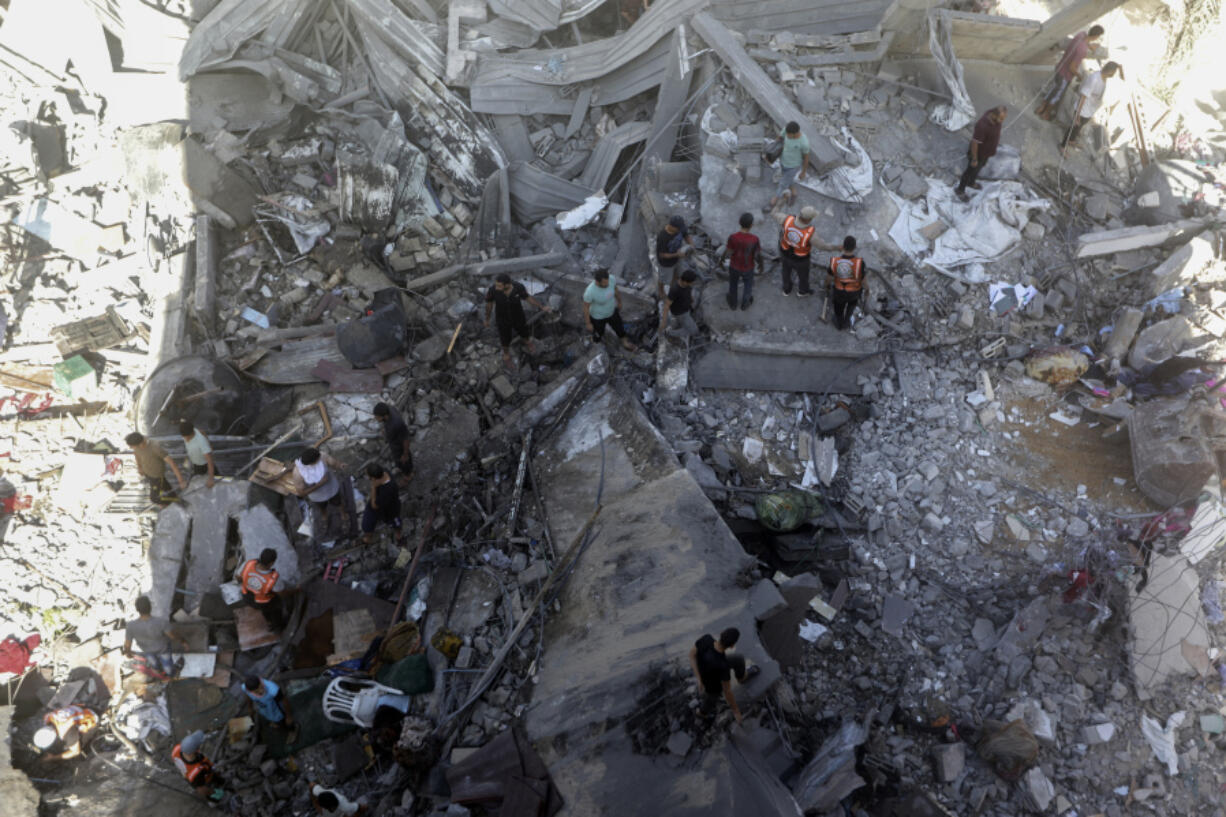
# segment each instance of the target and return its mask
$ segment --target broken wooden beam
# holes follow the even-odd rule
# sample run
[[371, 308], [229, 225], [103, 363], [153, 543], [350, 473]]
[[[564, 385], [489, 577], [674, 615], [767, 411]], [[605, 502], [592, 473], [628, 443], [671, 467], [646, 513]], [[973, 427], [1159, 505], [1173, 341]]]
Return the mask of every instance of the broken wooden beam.
[[1212, 217], [1181, 220], [1155, 226], [1138, 226], [1085, 233], [1078, 237], [1077, 258], [1093, 257], [1147, 247], [1157, 246], [1176, 239], [1187, 240], [1204, 230], [1215, 221]]
[[810, 146], [809, 165], [816, 173], [821, 174], [847, 163], [844, 154], [826, 137], [820, 134], [811, 122], [781, 88], [773, 82], [731, 31], [707, 12], [700, 12], [692, 18], [692, 27], [732, 70], [733, 75], [755, 102], [782, 128], [789, 121], [797, 121]]

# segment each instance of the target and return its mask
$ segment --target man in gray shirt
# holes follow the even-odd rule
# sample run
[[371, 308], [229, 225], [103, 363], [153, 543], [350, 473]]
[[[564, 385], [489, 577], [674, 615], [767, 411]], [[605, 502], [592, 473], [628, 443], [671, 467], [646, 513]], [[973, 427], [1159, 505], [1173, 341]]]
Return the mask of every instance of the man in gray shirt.
[[134, 602], [139, 617], [126, 623], [123, 650], [125, 656], [130, 657], [134, 655], [132, 648], [134, 642], [143, 656], [150, 660], [154, 667], [167, 676], [172, 676], [174, 669], [174, 658], [171, 652], [170, 641], [175, 641], [185, 652], [189, 647], [188, 642], [173, 631], [168, 620], [153, 618], [150, 600], [145, 596], [141, 596]]

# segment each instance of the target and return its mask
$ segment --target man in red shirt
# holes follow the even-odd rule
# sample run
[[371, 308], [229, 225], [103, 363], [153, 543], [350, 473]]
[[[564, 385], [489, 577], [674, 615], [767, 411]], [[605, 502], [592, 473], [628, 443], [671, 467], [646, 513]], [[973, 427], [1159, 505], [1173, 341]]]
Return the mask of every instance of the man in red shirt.
[[975, 181], [983, 165], [997, 152], [1002, 127], [1007, 115], [1007, 106], [1001, 105], [987, 111], [976, 123], [968, 151], [968, 164], [961, 177], [955, 192], [963, 202], [969, 201], [964, 189], [970, 187], [977, 190], [980, 186]]
[[745, 212], [739, 218], [740, 230], [732, 234], [726, 241], [720, 260], [721, 265], [727, 259], [729, 263], [729, 288], [726, 300], [730, 309], [737, 309], [738, 283], [743, 282], [743, 289], [739, 303], [742, 310], [746, 310], [753, 302], [752, 292], [755, 271], [760, 274], [764, 265], [759, 238], [751, 232], [755, 217], [751, 213]]
[[1104, 33], [1104, 29], [1098, 25], [1094, 25], [1087, 31], [1080, 32], [1074, 36], [1068, 45], [1049, 82], [1043, 100], [1035, 111], [1035, 115], [1049, 122], [1054, 118], [1060, 102], [1071, 83], [1077, 76], [1082, 62], [1091, 48], [1095, 46]]

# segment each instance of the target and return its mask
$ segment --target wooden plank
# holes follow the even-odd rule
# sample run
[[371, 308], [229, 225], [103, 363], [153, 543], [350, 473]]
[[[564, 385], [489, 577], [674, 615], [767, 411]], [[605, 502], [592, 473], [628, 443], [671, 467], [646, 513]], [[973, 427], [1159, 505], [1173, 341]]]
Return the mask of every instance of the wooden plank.
[[1139, 226], [1085, 233], [1078, 237], [1077, 258], [1092, 257], [1135, 249], [1160, 245], [1177, 237], [1187, 239], [1199, 233], [1215, 222], [1213, 218], [1207, 217], [1200, 219], [1186, 219], [1156, 226]]
[[241, 651], [246, 651], [279, 642], [279, 636], [272, 632], [264, 616], [260, 611], [250, 607], [240, 606], [233, 608], [233, 612]]
[[297, 491], [301, 487], [294, 471], [282, 474], [286, 464], [270, 457], [263, 457], [256, 468], [248, 479], [248, 481], [270, 489], [284, 496], [297, 495]]
[[810, 165], [818, 175], [845, 163], [844, 156], [826, 137], [818, 132], [810, 120], [800, 110], [786, 93], [768, 78], [765, 72], [747, 52], [729, 29], [706, 12], [701, 12], [692, 19], [694, 29], [731, 69], [733, 74], [751, 97], [781, 127], [790, 121], [798, 122], [810, 145]]
[[53, 389], [53, 369], [45, 367], [36, 367], [10, 363], [0, 368], [0, 386], [13, 390], [38, 393], [49, 391]]

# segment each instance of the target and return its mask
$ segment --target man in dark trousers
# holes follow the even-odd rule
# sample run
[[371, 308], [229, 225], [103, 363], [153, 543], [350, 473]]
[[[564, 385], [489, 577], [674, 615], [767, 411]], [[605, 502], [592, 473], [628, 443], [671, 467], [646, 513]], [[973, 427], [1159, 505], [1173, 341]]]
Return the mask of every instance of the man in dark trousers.
[[674, 214], [656, 236], [656, 258], [660, 269], [659, 294], [663, 299], [665, 290], [665, 273], [667, 269], [669, 279], [668, 286], [675, 284], [677, 277], [677, 267], [681, 259], [690, 252], [694, 245], [693, 238], [688, 232], [684, 217]]
[[550, 308], [529, 295], [522, 283], [515, 282], [505, 273], [500, 273], [486, 294], [484, 326], [489, 327], [491, 312], [493, 312], [496, 322], [502, 349], [503, 360], [506, 365], [511, 366], [510, 345], [515, 334], [525, 341], [529, 352], [534, 354], [535, 348], [521, 302], [525, 300], [545, 312], [550, 312]]
[[1043, 100], [1035, 111], [1035, 115], [1047, 121], [1051, 121], [1057, 113], [1062, 98], [1078, 74], [1083, 60], [1096, 45], [1105, 32], [1101, 25], [1094, 25], [1087, 31], [1079, 32], [1070, 40], [1046, 88]]
[[370, 485], [366, 507], [363, 512], [361, 523], [364, 543], [371, 543], [375, 528], [381, 523], [386, 524], [393, 530], [396, 543], [400, 544], [403, 538], [400, 502], [398, 489], [388, 473], [383, 467], [375, 463], [369, 463], [365, 469]]
[[828, 285], [832, 294], [832, 310], [836, 328], [841, 330], [850, 326], [850, 318], [861, 298], [866, 270], [863, 260], [855, 254], [856, 239], [849, 235], [844, 238], [842, 246], [842, 254], [831, 258], [828, 273]]
[[730, 309], [736, 309], [738, 301], [738, 284], [743, 282], [743, 287], [739, 302], [741, 310], [746, 310], [753, 302], [752, 294], [755, 271], [760, 275], [764, 265], [760, 241], [751, 230], [754, 223], [754, 216], [746, 211], [739, 218], [740, 229], [727, 238], [721, 257], [720, 264], [727, 258], [729, 266], [729, 288], [726, 300]]
[[408, 483], [413, 473], [413, 460], [410, 447], [411, 437], [408, 427], [400, 413], [386, 403], [380, 402], [373, 407], [373, 415], [383, 428], [384, 435], [397, 469], [400, 473], [397, 482], [402, 485]]
[[691, 666], [703, 694], [702, 713], [708, 716], [713, 715], [721, 692], [739, 724], [743, 718], [731, 688], [731, 679], [734, 673], [739, 683], [744, 684], [757, 675], [761, 668], [754, 666], [748, 667], [745, 657], [727, 653], [738, 642], [740, 634], [738, 628], [730, 627], [721, 632], [718, 640], [707, 634], [699, 638], [690, 652]]
[[272, 630], [281, 630], [284, 624], [284, 610], [281, 595], [275, 588], [280, 575], [274, 568], [278, 553], [272, 548], [264, 548], [258, 558], [249, 560], [243, 564], [238, 574], [242, 603], [261, 612]]
[[1007, 115], [1007, 106], [1001, 105], [987, 111], [976, 123], [968, 151], [968, 164], [961, 177], [955, 193], [964, 202], [969, 200], [965, 191], [968, 186], [978, 190], [980, 186], [976, 181], [978, 175], [983, 166], [997, 151], [1002, 127]]
[[[693, 286], [698, 277], [695, 272], [687, 269], [681, 274], [670, 288], [664, 304], [659, 331], [680, 336], [692, 336], [698, 333], [698, 327], [693, 315], [695, 305], [694, 301]], [[673, 322], [673, 328], [669, 328], [670, 318]]]

